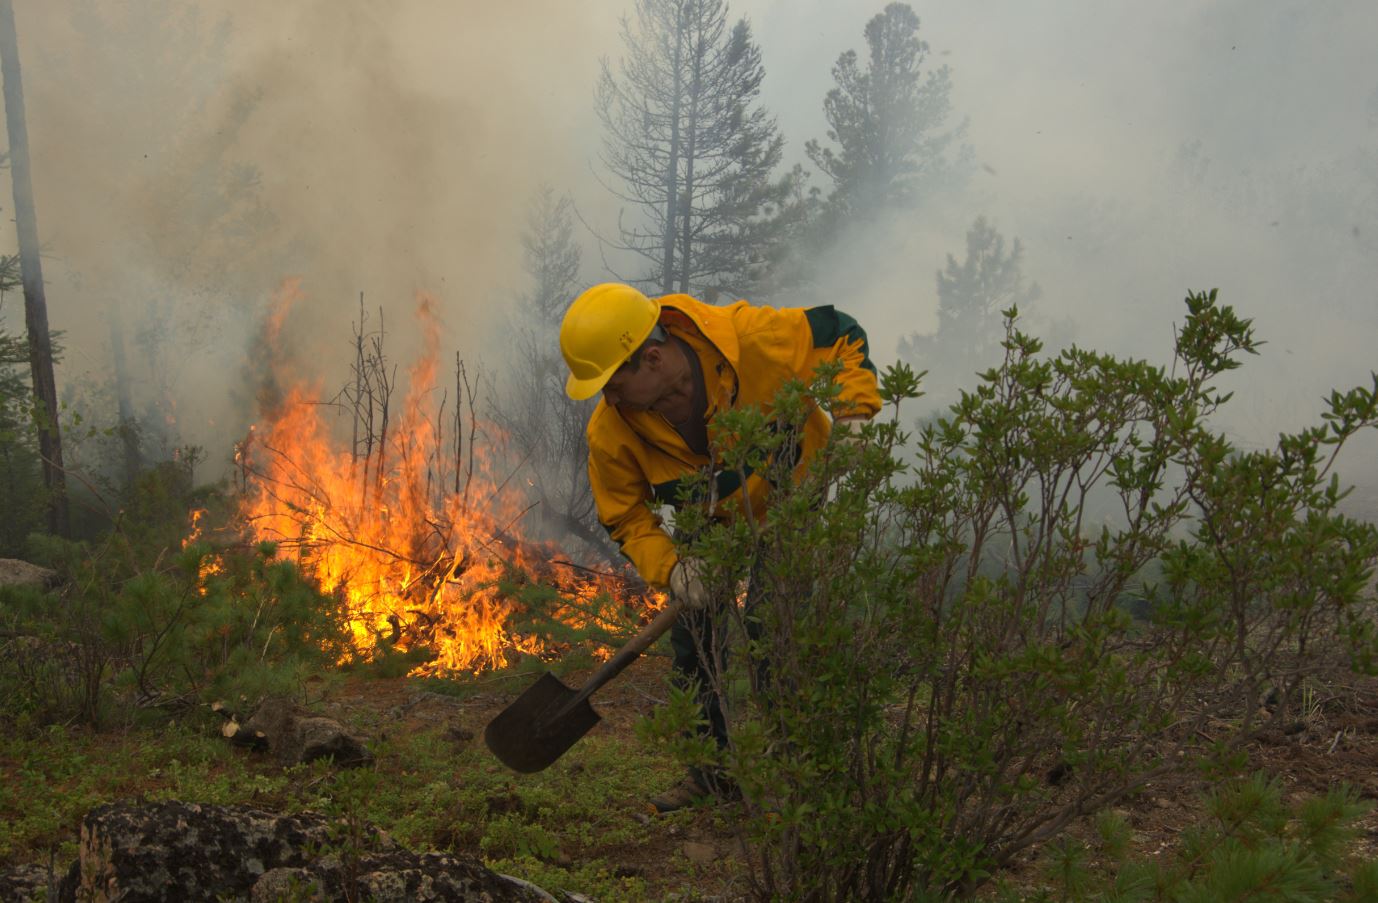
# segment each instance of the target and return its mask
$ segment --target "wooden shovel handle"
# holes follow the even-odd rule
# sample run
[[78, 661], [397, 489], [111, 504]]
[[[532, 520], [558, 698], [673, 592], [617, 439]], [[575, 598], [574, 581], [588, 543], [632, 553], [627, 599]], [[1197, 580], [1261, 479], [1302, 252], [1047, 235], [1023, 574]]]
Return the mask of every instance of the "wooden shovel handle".
[[616, 676], [636, 659], [673, 625], [682, 608], [682, 602], [671, 599], [661, 611], [638, 634], [625, 644], [591, 676], [574, 698], [561, 709], [567, 711], [580, 704], [598, 689]]

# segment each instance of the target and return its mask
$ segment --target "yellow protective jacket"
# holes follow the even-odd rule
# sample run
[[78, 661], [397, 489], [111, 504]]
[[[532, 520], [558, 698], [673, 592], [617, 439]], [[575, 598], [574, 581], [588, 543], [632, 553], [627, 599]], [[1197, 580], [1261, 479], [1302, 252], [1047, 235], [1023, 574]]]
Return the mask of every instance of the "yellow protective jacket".
[[[853, 318], [829, 306], [808, 309], [753, 306], [742, 301], [720, 308], [680, 294], [661, 297], [660, 325], [689, 344], [698, 355], [705, 383], [709, 423], [717, 412], [739, 406], [758, 406], [768, 412], [780, 387], [792, 378], [810, 381], [819, 362], [840, 360], [844, 368], [837, 378], [848, 415], [872, 416], [881, 409], [875, 369], [869, 359], [866, 335]], [[677, 504], [680, 480], [714, 464], [719, 516], [740, 505], [742, 491], [737, 473], [719, 473], [717, 463], [693, 452], [672, 425], [654, 411], [623, 412], [600, 399], [588, 423], [589, 475], [599, 520], [648, 584], [664, 588], [677, 557], [671, 539], [651, 505]], [[805, 423], [795, 479], [824, 443], [831, 427], [826, 413], [815, 407]], [[768, 485], [763, 476], [748, 475], [746, 485], [752, 512], [764, 512]]]

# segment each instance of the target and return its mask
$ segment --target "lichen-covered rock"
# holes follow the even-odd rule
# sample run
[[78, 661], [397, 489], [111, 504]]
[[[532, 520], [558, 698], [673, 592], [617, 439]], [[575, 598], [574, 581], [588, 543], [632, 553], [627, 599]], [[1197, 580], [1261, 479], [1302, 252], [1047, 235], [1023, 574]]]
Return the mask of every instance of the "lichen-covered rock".
[[[78, 863], [59, 893], [58, 900], [96, 903], [211, 900], [250, 901], [368, 899], [378, 901], [473, 901], [477, 903], [537, 903], [551, 898], [492, 872], [475, 861], [449, 854], [409, 852], [372, 826], [352, 826], [347, 832], [340, 823], [315, 814], [279, 815], [245, 807], [165, 802], [152, 804], [120, 803], [94, 808], [83, 821]], [[0, 900], [12, 899], [0, 890]]]
[[0, 901], [14, 901], [14, 903], [24, 903], [49, 899], [49, 888], [55, 891], [60, 881], [60, 875], [53, 875], [47, 867], [34, 864], [18, 866], [0, 874]]
[[473, 861], [446, 854], [400, 851], [381, 855], [367, 855], [355, 860], [327, 857], [303, 868], [281, 868], [266, 873], [253, 888], [251, 903], [274, 903], [278, 900], [305, 897], [326, 900], [362, 899], [383, 903], [449, 903], [456, 900], [465, 903], [540, 903], [552, 898], [505, 878]]
[[57, 572], [21, 560], [0, 558], [0, 586], [30, 586], [42, 588], [51, 588], [59, 582], [60, 578]]
[[271, 698], [262, 703], [238, 730], [237, 737], [242, 736], [264, 744], [277, 761], [286, 765], [328, 757], [342, 765], [357, 765], [372, 761], [372, 755], [360, 739], [350, 734], [339, 722], [310, 712], [286, 700]]
[[[94, 808], [82, 821], [77, 899], [95, 901], [146, 901], [215, 899], [217, 894], [245, 899], [266, 870], [307, 865], [332, 841], [332, 821], [318, 814], [278, 815], [246, 807], [202, 805], [172, 801], [152, 804], [118, 803]], [[396, 849], [395, 844], [375, 830], [367, 836], [370, 847]]]

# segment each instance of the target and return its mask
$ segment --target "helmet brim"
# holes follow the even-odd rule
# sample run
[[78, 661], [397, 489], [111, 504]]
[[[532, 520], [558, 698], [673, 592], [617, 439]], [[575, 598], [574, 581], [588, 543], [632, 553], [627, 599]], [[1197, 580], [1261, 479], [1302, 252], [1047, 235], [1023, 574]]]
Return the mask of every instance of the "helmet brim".
[[567, 378], [565, 390], [568, 397], [576, 401], [582, 401], [599, 394], [618, 368], [613, 368], [597, 377], [586, 379], [581, 379], [571, 374]]

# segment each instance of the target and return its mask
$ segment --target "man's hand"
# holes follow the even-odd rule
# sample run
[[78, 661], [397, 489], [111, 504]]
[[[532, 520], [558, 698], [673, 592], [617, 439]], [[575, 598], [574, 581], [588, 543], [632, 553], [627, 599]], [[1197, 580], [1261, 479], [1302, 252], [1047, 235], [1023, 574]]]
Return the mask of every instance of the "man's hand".
[[701, 610], [707, 607], [709, 600], [702, 578], [703, 562], [692, 558], [680, 558], [673, 567], [669, 576], [669, 585], [672, 597], [681, 603], [686, 610]]
[[842, 416], [834, 419], [832, 427], [832, 437], [837, 444], [844, 447], [859, 449], [863, 447], [866, 443], [860, 432], [861, 426], [869, 419], [863, 416]]

